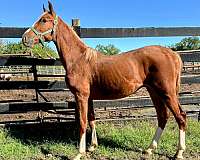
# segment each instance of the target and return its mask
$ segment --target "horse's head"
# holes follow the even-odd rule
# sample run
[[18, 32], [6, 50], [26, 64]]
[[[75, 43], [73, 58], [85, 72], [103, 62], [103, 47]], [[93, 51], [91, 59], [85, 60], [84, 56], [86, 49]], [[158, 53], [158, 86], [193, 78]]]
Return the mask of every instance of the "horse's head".
[[31, 27], [24, 33], [22, 37], [22, 41], [24, 45], [29, 47], [33, 47], [35, 44], [40, 43], [43, 45], [44, 45], [44, 42], [52, 41], [56, 33], [56, 29], [58, 21], [58, 17], [55, 13], [53, 9], [53, 8], [52, 4], [48, 1], [49, 6], [49, 10], [45, 9], [44, 4], [43, 7], [44, 12], [41, 16], [38, 21], [35, 22], [32, 27]]

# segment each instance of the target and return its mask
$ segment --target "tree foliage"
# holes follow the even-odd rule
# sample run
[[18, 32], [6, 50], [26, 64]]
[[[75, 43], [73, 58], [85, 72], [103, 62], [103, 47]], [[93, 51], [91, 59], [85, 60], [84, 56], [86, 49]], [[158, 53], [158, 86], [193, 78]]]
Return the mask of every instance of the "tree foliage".
[[116, 48], [114, 45], [110, 44], [106, 46], [100, 44], [98, 45], [97, 45], [95, 49], [98, 51], [103, 53], [107, 55], [114, 55], [119, 53], [120, 51], [120, 49]]
[[6, 44], [2, 43], [0, 50], [0, 54], [19, 54], [28, 52], [28, 49], [20, 43], [8, 43]]
[[44, 58], [58, 58], [58, 55], [56, 51], [55, 51], [47, 45], [46, 45], [43, 47], [42, 47], [39, 45], [35, 45], [33, 49], [32, 50], [32, 54], [37, 57]]
[[3, 44], [3, 41], [4, 40], [0, 39], [0, 48]]
[[58, 54], [51, 48], [47, 45], [46, 45], [43, 47], [42, 47], [39, 45], [35, 45], [32, 49], [30, 48], [25, 47], [21, 42], [15, 43], [8, 43], [6, 44], [1, 42], [0, 45], [0, 54], [29, 54], [35, 56], [33, 57], [42, 58], [57, 58], [58, 56]]
[[170, 46], [169, 46], [172, 50], [176, 51], [191, 50], [196, 50], [200, 49], [200, 39], [197, 37], [187, 37], [189, 38], [185, 38], [183, 39], [179, 42]]

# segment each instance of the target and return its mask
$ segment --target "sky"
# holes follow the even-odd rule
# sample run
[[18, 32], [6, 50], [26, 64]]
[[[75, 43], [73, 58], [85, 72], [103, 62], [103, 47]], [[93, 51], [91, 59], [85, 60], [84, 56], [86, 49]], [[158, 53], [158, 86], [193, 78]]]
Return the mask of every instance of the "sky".
[[[75, 18], [79, 18], [81, 22], [81, 27], [129, 27], [173, 27], [200, 26], [200, 0], [122, 0], [55, 0], [51, 0], [55, 11], [65, 22], [71, 25], [71, 19]], [[42, 7], [43, 3], [47, 7], [47, 0], [0, 0], [0, 27], [29, 27], [34, 23], [43, 12]], [[168, 46], [181, 40], [184, 37], [162, 37], [152, 38], [154, 37], [144, 38], [139, 37], [135, 38], [115, 38], [97, 39], [91, 38], [83, 39], [86, 44], [94, 48], [98, 44], [108, 45], [109, 44], [113, 44], [122, 51], [125, 51], [149, 45], [159, 45]], [[3, 41], [18, 41], [21, 39], [7, 39]], [[53, 47], [53, 44], [49, 45]]]

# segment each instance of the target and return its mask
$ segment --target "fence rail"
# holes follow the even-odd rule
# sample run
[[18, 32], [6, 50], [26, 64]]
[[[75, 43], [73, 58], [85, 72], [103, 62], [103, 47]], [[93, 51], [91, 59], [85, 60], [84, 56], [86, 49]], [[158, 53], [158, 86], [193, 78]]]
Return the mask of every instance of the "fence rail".
[[[81, 28], [80, 26], [76, 26], [76, 30], [81, 38], [113, 38], [132, 37], [162, 37], [181, 36], [199, 36], [200, 34], [200, 27], [167, 27], [157, 28], [153, 27], [139, 28]], [[5, 27], [0, 27], [0, 38], [21, 38], [23, 33], [29, 28], [25, 28]]]
[[[44, 111], [60, 109], [74, 109], [76, 104], [72, 101], [73, 102], [39, 102], [41, 103], [33, 102], [22, 102], [0, 103], [0, 114], [13, 113], [25, 113], [29, 111], [38, 111], [42, 110]], [[95, 100], [93, 101], [95, 110], [96, 109], [109, 108], [125, 108], [123, 107], [130, 108], [138, 108], [151, 107], [153, 106], [152, 102], [150, 98], [143, 98], [139, 97], [141, 98], [129, 98], [114, 100]], [[194, 104], [200, 104], [200, 96], [181, 96], [179, 99], [181, 104], [183, 105]]]

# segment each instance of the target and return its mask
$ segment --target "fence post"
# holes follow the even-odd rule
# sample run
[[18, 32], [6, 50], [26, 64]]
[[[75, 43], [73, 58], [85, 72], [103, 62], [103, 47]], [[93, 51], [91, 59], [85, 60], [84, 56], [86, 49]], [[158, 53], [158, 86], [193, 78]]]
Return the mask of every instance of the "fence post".
[[37, 81], [38, 81], [37, 73], [37, 69], [35, 64], [33, 65], [32, 66], [32, 70], [35, 84], [35, 89], [36, 97], [36, 101], [39, 102], [38, 91]]
[[81, 36], [81, 32], [80, 23], [80, 19], [72, 19], [72, 26], [75, 31], [80, 38]]
[[[36, 100], [38, 104], [39, 102], [39, 95], [40, 91], [39, 93], [38, 82], [37, 84], [38, 81], [37, 68], [35, 63], [33, 66], [32, 64], [32, 69], [34, 78], [35, 86]], [[38, 115], [37, 119], [41, 121], [39, 122], [43, 122], [44, 117], [43, 112], [41, 109], [38, 113]]]

